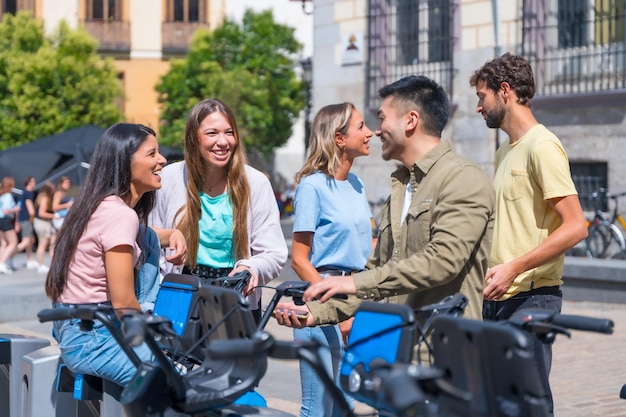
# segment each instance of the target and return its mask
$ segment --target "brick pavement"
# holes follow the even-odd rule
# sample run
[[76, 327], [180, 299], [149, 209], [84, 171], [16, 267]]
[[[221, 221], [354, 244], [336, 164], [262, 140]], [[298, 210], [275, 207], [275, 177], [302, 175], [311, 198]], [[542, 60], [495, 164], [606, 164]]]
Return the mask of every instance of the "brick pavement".
[[620, 389], [626, 382], [626, 359], [623, 353], [626, 348], [626, 305], [565, 301], [562, 313], [584, 315], [612, 319], [615, 323], [614, 335], [606, 335], [577, 331], [573, 331], [571, 339], [561, 335], [555, 343], [551, 383], [555, 404], [555, 417], [609, 417], [626, 416], [626, 401], [619, 398]]
[[[554, 358], [551, 380], [555, 401], [555, 417], [607, 417], [626, 416], [626, 401], [619, 398], [620, 389], [626, 382], [626, 362], [621, 352], [626, 349], [626, 304], [564, 301], [563, 313], [585, 315], [612, 319], [615, 323], [614, 335], [603, 335], [573, 330], [571, 340], [564, 336], [559, 336], [554, 348]], [[271, 360], [265, 378], [261, 381], [260, 392], [266, 395], [270, 406], [297, 415], [299, 410], [300, 392], [298, 367], [296, 361], [279, 361]], [[0, 311], [8, 315], [7, 310], [24, 313], [29, 310], [47, 307], [49, 302], [43, 297], [45, 306], [35, 296], [43, 291], [44, 276], [23, 270], [11, 276], [0, 276]], [[33, 320], [4, 318], [0, 320], [0, 333], [26, 333], [49, 337], [49, 328]], [[288, 340], [291, 336], [291, 330], [277, 325], [271, 319], [267, 328], [277, 339]], [[368, 407], [358, 407], [357, 411], [367, 411]], [[34, 317], [34, 313], [27, 313], [27, 317]], [[269, 290], [264, 298], [270, 294]]]

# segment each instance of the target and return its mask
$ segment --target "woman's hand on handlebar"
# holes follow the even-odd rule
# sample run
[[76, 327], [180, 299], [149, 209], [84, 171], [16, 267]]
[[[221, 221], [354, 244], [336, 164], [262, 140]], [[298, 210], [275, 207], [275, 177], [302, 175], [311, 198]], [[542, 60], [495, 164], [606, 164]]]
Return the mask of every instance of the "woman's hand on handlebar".
[[229, 276], [232, 276], [239, 272], [246, 270], [250, 273], [250, 279], [247, 287], [243, 291], [243, 295], [247, 296], [253, 293], [258, 285], [258, 277], [256, 273], [255, 273], [253, 269], [245, 265], [239, 264], [229, 273]]
[[273, 317], [277, 320], [278, 324], [293, 328], [301, 328], [313, 326], [314, 318], [306, 306], [300, 306], [292, 302], [290, 303], [278, 303], [273, 313]]
[[186, 262], [187, 252], [187, 247], [185, 238], [181, 231], [176, 229], [173, 229], [169, 237], [169, 248], [172, 254], [165, 259], [174, 265], [181, 265]]
[[309, 301], [318, 300], [323, 303], [327, 301], [332, 297], [340, 294], [347, 295], [352, 295], [356, 294], [356, 288], [353, 276], [333, 276], [323, 280], [323, 281], [312, 284], [305, 292], [303, 298], [304, 301]]

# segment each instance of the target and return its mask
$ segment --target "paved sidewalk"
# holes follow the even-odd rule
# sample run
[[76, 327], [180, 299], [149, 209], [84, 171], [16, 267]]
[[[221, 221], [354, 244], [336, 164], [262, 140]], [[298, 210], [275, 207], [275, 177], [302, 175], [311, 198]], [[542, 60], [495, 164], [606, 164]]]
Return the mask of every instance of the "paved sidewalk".
[[[572, 337], [558, 336], [554, 349], [554, 359], [551, 377], [555, 406], [555, 417], [609, 417], [626, 416], [626, 401], [619, 398], [620, 389], [626, 382], [626, 360], [623, 355], [626, 348], [626, 305], [566, 301], [563, 309], [564, 313], [612, 319], [615, 323], [614, 335], [605, 335], [576, 331], [572, 331]], [[11, 276], [0, 275], [0, 333], [31, 334], [49, 338], [50, 324], [39, 324], [36, 319], [36, 312], [50, 305], [43, 291], [45, 276], [31, 270], [21, 269]], [[262, 379], [259, 390], [267, 399], [270, 406], [297, 416], [299, 410], [300, 396], [299, 372], [297, 361], [282, 361], [270, 360], [266, 376]], [[271, 319], [266, 329], [279, 340], [292, 340], [292, 330], [278, 325]], [[288, 265], [278, 281], [296, 279]], [[272, 294], [268, 289], [264, 294], [264, 304]], [[358, 406], [357, 411], [365, 412], [370, 409], [364, 406]], [[15, 265], [22, 265], [19, 254]]]

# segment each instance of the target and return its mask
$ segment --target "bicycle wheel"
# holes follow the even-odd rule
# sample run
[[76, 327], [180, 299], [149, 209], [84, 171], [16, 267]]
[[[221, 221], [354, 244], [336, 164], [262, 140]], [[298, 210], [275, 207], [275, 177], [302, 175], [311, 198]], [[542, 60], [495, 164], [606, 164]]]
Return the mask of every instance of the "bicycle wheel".
[[605, 247], [609, 244], [610, 232], [605, 225], [601, 224], [593, 224], [588, 229], [588, 236], [585, 240], [586, 252], [587, 256], [591, 258], [603, 258], [605, 255]]
[[611, 234], [612, 238], [607, 249], [607, 258], [616, 259], [625, 259], [626, 255], [626, 242], [624, 236], [619, 228], [614, 224], [610, 224]]
[[602, 259], [609, 258], [617, 259], [624, 256], [626, 249], [626, 243], [623, 235], [616, 225], [606, 222], [593, 225], [588, 229], [588, 236], [586, 240], [586, 252], [589, 257]]

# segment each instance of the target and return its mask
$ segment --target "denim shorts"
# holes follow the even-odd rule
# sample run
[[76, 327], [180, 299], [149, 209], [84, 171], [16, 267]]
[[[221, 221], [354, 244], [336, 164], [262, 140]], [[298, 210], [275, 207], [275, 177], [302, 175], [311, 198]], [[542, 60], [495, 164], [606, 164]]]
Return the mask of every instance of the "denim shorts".
[[[110, 333], [99, 320], [94, 321], [93, 328], [86, 330], [80, 330], [80, 319], [71, 320], [57, 321], [53, 322], [53, 335], [58, 342], [63, 362], [74, 372], [98, 376], [124, 386], [131, 380], [137, 369]], [[152, 360], [152, 354], [146, 345], [142, 344], [134, 350], [142, 361]], [[114, 317], [115, 322], [120, 325], [119, 321]]]

